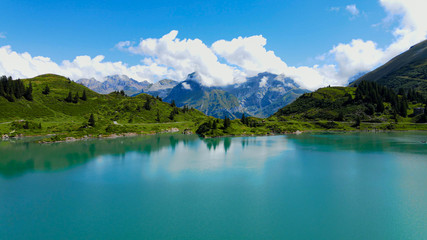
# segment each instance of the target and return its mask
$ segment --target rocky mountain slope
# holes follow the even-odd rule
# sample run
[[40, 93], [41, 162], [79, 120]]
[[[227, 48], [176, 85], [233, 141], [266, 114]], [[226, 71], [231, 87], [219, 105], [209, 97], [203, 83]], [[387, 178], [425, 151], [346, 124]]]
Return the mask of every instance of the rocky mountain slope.
[[119, 91], [123, 90], [129, 96], [143, 92], [143, 89], [149, 86], [150, 82], [146, 81], [140, 82], [133, 79], [125, 75], [114, 75], [110, 76], [104, 77], [104, 81], [99, 81], [93, 78], [89, 79], [80, 79], [76, 81], [76, 82], [81, 84], [85, 86], [98, 93], [107, 94], [115, 91]]

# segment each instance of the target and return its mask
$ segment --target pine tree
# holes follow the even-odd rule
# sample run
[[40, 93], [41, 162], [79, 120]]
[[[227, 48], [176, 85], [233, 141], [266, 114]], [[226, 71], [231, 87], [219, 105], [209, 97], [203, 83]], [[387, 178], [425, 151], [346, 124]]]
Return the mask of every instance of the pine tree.
[[32, 87], [32, 83], [30, 81], [29, 85], [30, 86], [26, 89], [24, 97], [29, 101], [32, 101], [33, 99], [32, 93], [33, 89]]
[[82, 95], [81, 100], [86, 101], [87, 100], [86, 91], [87, 90], [84, 90]]
[[241, 121], [244, 125], [246, 122], [245, 114], [243, 112], [241, 119]]
[[171, 107], [176, 107], [175, 100], [172, 100], [171, 105]]
[[385, 109], [383, 102], [380, 100], [377, 105], [377, 110], [376, 108], [377, 112], [383, 113]]
[[157, 114], [156, 121], [159, 122], [160, 122], [160, 115], [159, 110], [157, 110]]
[[336, 120], [339, 121], [344, 121], [344, 115], [342, 111], [340, 111], [338, 116]]
[[229, 118], [226, 116], [224, 119], [224, 129], [226, 129], [231, 126], [231, 122]]
[[48, 95], [50, 93], [50, 89], [48, 85], [47, 84], [42, 92], [44, 95]]
[[70, 103], [71, 101], [72, 103], [72, 97], [71, 90], [68, 95], [65, 99], [65, 101]]
[[0, 96], [5, 96], [4, 88], [3, 83], [2, 79], [1, 81], [0, 79]]
[[172, 110], [169, 116], [169, 119], [173, 121], [174, 120], [175, 112], [173, 111]]
[[147, 97], [146, 100], [146, 102], [144, 104], [144, 108], [147, 110], [151, 110], [151, 98]]
[[402, 99], [399, 103], [399, 113], [402, 117], [406, 117], [407, 115], [407, 104], [406, 99]]
[[94, 127], [95, 125], [95, 121], [94, 116], [95, 115], [91, 114], [89, 120], [88, 121], [88, 125]]
[[356, 127], [360, 127], [361, 123], [361, 120], [359, 116], [356, 117], [356, 122], [354, 126]]
[[79, 96], [78, 92], [77, 92], [74, 97], [73, 99], [73, 103], [78, 103]]
[[217, 124], [216, 120], [214, 120], [212, 125], [212, 129], [217, 129]]

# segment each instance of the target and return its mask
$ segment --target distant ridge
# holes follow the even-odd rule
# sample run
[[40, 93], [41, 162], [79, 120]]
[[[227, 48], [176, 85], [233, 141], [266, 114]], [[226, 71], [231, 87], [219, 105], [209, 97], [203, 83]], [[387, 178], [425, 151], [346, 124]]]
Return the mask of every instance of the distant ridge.
[[87, 79], [80, 79], [76, 81], [76, 82], [81, 84], [100, 94], [107, 94], [115, 91], [119, 91], [123, 90], [126, 94], [130, 96], [139, 93], [143, 92], [144, 88], [150, 85], [150, 82], [146, 81], [140, 82], [125, 75], [112, 75], [104, 78], [104, 81], [99, 81], [93, 78]]

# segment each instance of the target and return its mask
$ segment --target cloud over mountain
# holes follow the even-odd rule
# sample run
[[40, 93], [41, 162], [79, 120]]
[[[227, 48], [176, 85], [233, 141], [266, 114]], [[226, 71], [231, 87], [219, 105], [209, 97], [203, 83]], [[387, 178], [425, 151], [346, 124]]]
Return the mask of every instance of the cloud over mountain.
[[[198, 72], [204, 85], [209, 86], [219, 86], [242, 82], [260, 72], [270, 72], [276, 74], [283, 74], [294, 79], [302, 87], [313, 90], [319, 87], [329, 85], [346, 85], [349, 78], [361, 72], [369, 71], [427, 37], [427, 31], [426, 18], [423, 11], [427, 8], [427, 3], [417, 0], [378, 0], [388, 16], [382, 22], [397, 22], [398, 26], [393, 31], [393, 41], [387, 46], [379, 48], [377, 43], [368, 39], [354, 39], [347, 43], [338, 43], [321, 57], [317, 58], [319, 64], [310, 66], [289, 66], [284, 58], [277, 56], [274, 51], [267, 48], [267, 39], [261, 35], [247, 36], [238, 36], [230, 40], [220, 39], [209, 46], [200, 39], [178, 38], [178, 31], [173, 30], [159, 38], [143, 38], [138, 42], [124, 41], [117, 43], [116, 48], [126, 52], [141, 56], [141, 63], [131, 66], [120, 61], [116, 62], [105, 61], [104, 56], [100, 55], [95, 57], [85, 56], [78, 56], [73, 59], [56, 63], [49, 58], [41, 56], [31, 56], [28, 52], [20, 53], [13, 51], [9, 45], [0, 47], [0, 73], [17, 77], [31, 77], [45, 73], [56, 73], [75, 79], [94, 77], [101, 81], [105, 76], [117, 74], [126, 75], [139, 81], [147, 80], [156, 81], [165, 78], [183, 80], [190, 72]], [[361, 13], [355, 5], [349, 5], [345, 8], [353, 15], [357, 15]]]

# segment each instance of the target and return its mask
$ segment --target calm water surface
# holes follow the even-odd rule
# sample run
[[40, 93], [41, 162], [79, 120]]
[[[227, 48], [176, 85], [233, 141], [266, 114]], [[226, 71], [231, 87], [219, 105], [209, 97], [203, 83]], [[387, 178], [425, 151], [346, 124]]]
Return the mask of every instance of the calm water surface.
[[297, 136], [226, 138], [202, 140], [195, 136], [169, 135], [97, 140], [43, 145], [26, 142], [0, 142], [0, 239], [427, 239], [427, 144], [420, 142], [427, 140], [427, 133], [407, 133], [305, 134]]

